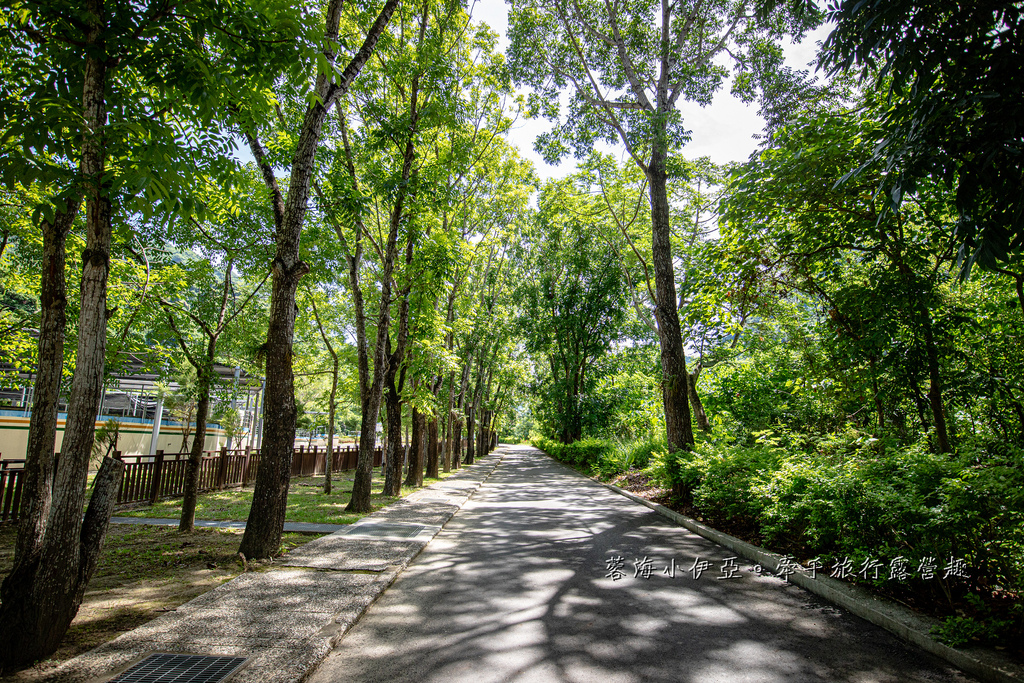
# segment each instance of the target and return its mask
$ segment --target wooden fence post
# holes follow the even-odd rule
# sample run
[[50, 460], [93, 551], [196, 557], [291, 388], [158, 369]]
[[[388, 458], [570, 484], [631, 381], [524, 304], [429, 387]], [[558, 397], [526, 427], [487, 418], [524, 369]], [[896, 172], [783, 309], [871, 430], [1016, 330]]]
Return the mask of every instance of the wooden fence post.
[[218, 490], [222, 490], [225, 484], [226, 470], [228, 458], [228, 451], [226, 445], [220, 449], [220, 452], [215, 482], [215, 488]]
[[162, 480], [162, 472], [164, 461], [164, 450], [158, 449], [155, 454], [151, 480], [150, 504], [154, 505], [159, 501], [160, 495], [160, 491]]

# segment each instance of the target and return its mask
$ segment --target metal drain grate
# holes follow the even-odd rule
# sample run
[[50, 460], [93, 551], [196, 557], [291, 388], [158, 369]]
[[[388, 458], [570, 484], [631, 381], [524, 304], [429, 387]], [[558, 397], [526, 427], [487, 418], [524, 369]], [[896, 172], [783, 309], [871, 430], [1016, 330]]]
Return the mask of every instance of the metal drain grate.
[[214, 683], [224, 680], [247, 660], [243, 657], [209, 656], [157, 653], [149, 656], [111, 680], [109, 683]]
[[381, 537], [391, 536], [392, 537], [412, 537], [416, 535], [426, 527], [420, 525], [380, 524], [369, 523], [350, 527], [344, 533], [345, 535], [358, 536]]

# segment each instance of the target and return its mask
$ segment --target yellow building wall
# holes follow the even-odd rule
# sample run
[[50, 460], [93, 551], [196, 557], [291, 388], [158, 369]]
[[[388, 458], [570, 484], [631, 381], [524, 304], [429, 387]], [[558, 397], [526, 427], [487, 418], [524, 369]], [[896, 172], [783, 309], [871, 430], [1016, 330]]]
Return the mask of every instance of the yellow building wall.
[[[29, 418], [23, 415], [9, 414], [15, 411], [0, 411], [0, 460], [24, 459], [27, 449]], [[150, 444], [152, 432], [152, 423], [127, 420], [121, 420], [118, 444], [118, 449], [125, 455], [148, 455], [150, 451]], [[168, 453], [177, 453], [181, 451], [183, 438], [181, 424], [165, 422], [161, 424], [157, 447]], [[208, 427], [203, 450], [216, 450], [227, 444], [227, 439], [222, 429], [218, 427]], [[60, 452], [63, 439], [65, 422], [64, 418], [59, 418], [57, 423], [56, 444], [55, 451]], [[106, 420], [95, 422], [96, 428], [100, 428]]]

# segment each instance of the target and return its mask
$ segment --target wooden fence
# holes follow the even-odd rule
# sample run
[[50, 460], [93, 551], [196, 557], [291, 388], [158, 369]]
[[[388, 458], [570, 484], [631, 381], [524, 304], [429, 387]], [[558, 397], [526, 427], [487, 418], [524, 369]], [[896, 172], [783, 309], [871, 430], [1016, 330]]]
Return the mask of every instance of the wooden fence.
[[[115, 454], [126, 465], [116, 504], [148, 502], [152, 505], [163, 498], [183, 496], [188, 462], [188, 454], [166, 454], [161, 450], [154, 456]], [[199, 474], [199, 492], [205, 492], [249, 485], [255, 480], [260, 458], [260, 449], [230, 450], [223, 448], [218, 451], [206, 451], [202, 456]], [[18, 521], [21, 512], [23, 477], [25, 460], [1, 460], [0, 465], [0, 522]], [[324, 475], [327, 461], [327, 448], [301, 446], [293, 451], [291, 477]], [[335, 447], [331, 458], [332, 472], [348, 471], [357, 468], [358, 446]], [[383, 460], [383, 449], [377, 446], [374, 453], [373, 466], [380, 467]], [[463, 440], [460, 449], [465, 450], [468, 441]], [[492, 437], [491, 448], [496, 447], [496, 439]]]
[[25, 460], [2, 460], [0, 464], [0, 522], [18, 520], [21, 509], [22, 488]]
[[[188, 454], [167, 454], [159, 450], [155, 456], [117, 455], [126, 465], [117, 499], [118, 504], [145, 502], [154, 503], [163, 499], [183, 496], [188, 462]], [[203, 453], [199, 473], [199, 491], [204, 492], [248, 485], [255, 480], [260, 458], [260, 449], [229, 450], [223, 447], [220, 451], [208, 451]], [[18, 521], [21, 510], [23, 477], [25, 460], [2, 460], [0, 464], [0, 522]], [[294, 449], [292, 463], [292, 476], [312, 476], [324, 474], [327, 458], [326, 448], [308, 447]], [[358, 458], [358, 448], [353, 446], [335, 448], [332, 459], [332, 471], [336, 472], [355, 469]], [[384, 454], [379, 446], [375, 451], [373, 465], [379, 468]]]

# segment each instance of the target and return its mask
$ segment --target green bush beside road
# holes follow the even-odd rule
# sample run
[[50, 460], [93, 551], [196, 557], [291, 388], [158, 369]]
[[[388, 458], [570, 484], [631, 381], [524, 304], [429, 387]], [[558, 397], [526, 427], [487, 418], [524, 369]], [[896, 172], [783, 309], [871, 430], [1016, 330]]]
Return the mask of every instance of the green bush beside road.
[[700, 438], [692, 451], [667, 452], [662, 441], [650, 440], [619, 444], [607, 439], [590, 438], [566, 445], [538, 436], [532, 442], [552, 456], [587, 473], [606, 479], [640, 469], [653, 485], [678, 492], [671, 505], [716, 526], [806, 563], [817, 558], [824, 574], [837, 573], [948, 618], [938, 635], [951, 644], [986, 642], [1009, 644], [1024, 636], [1024, 609], [1020, 599], [1024, 586], [1024, 452], [1007, 444], [963, 444], [957, 455], [938, 454], [929, 449], [926, 439], [904, 446], [852, 429], [818, 438], [778, 430], [760, 432], [742, 443], [719, 433]]

